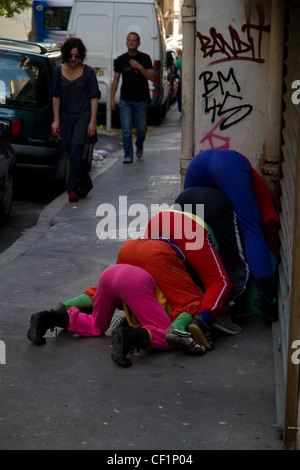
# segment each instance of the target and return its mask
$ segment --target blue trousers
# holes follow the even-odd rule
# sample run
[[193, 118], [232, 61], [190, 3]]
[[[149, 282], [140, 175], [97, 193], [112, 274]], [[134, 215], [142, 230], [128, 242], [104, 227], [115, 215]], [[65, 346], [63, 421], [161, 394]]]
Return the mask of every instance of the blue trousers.
[[124, 153], [124, 157], [133, 158], [132, 129], [132, 125], [133, 119], [135, 124], [136, 130], [136, 147], [141, 150], [143, 149], [143, 144], [146, 137], [147, 125], [147, 101], [136, 102], [132, 101], [126, 101], [120, 98], [119, 104], [119, 108], [120, 118], [122, 133]]
[[193, 158], [188, 167], [186, 172], [184, 184], [184, 189], [193, 186], [200, 186], [217, 188], [224, 192], [230, 200], [238, 219], [241, 230], [244, 236], [245, 246], [245, 255], [258, 290], [271, 298], [273, 289], [272, 274], [269, 251], [260, 222], [259, 212], [253, 189], [252, 180], [252, 172], [250, 164], [244, 156], [236, 151], [211, 149], [201, 152]]

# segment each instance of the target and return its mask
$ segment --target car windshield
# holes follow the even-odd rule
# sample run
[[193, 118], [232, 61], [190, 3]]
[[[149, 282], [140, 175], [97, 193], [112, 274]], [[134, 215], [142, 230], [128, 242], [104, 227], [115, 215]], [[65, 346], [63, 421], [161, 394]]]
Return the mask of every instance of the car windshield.
[[3, 105], [26, 108], [44, 108], [49, 102], [50, 94], [46, 70], [41, 60], [29, 57], [25, 54], [19, 54], [0, 51], [0, 104]]

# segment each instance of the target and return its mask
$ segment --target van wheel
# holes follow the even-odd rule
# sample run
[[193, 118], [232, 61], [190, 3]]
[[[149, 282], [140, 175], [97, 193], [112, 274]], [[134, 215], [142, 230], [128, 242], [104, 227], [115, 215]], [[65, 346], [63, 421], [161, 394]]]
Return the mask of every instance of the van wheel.
[[0, 223], [2, 223], [6, 221], [9, 217], [12, 208], [13, 198], [13, 177], [11, 173], [10, 172], [7, 176], [4, 187], [3, 197], [0, 203]]

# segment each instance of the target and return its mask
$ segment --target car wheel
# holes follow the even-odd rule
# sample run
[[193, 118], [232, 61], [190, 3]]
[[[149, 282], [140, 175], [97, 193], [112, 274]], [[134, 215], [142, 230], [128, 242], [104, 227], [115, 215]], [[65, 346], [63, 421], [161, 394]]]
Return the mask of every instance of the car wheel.
[[9, 217], [12, 208], [13, 198], [13, 177], [11, 173], [9, 173], [5, 181], [2, 200], [0, 202], [0, 221], [2, 222], [6, 221]]

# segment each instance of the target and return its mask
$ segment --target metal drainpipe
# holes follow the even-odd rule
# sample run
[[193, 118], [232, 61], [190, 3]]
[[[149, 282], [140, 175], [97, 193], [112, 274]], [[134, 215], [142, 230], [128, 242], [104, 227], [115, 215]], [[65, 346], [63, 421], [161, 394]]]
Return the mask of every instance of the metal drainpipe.
[[194, 155], [194, 116], [195, 100], [194, 96], [195, 82], [195, 49], [196, 27], [196, 9], [195, 0], [184, 0], [181, 10], [182, 20], [183, 41], [182, 60], [182, 131], [181, 154], [180, 163], [181, 185], [183, 190], [184, 177], [187, 167]]
[[269, 65], [268, 90], [268, 100], [266, 120], [266, 137], [263, 158], [260, 169], [272, 193], [275, 204], [279, 208], [280, 196], [279, 192], [280, 188], [279, 182], [280, 174], [281, 145], [282, 105], [282, 96], [283, 70], [282, 72], [284, 41], [284, 25], [285, 9], [284, 0], [272, 0], [271, 5], [271, 23], [270, 42]]

